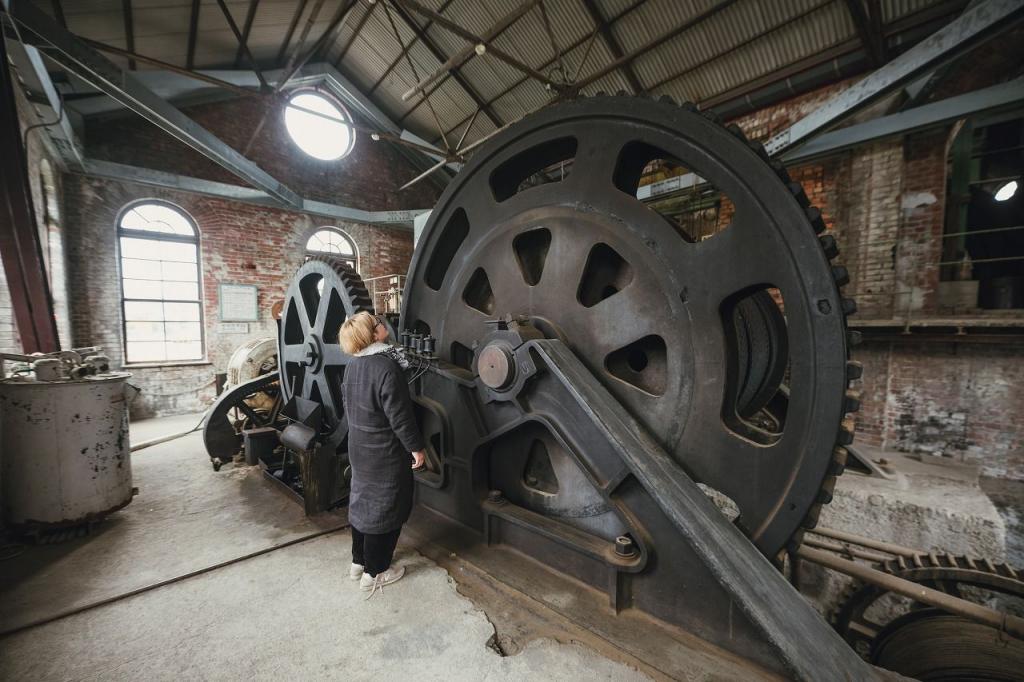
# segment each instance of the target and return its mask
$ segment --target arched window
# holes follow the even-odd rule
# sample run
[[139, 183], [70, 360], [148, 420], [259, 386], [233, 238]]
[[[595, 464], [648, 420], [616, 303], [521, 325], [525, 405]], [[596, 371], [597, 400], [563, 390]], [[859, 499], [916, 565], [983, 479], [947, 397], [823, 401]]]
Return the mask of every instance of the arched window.
[[358, 255], [353, 241], [344, 233], [336, 228], [321, 228], [310, 236], [306, 244], [307, 255], [320, 254], [332, 255], [354, 269], [358, 269], [357, 265]]
[[131, 206], [123, 212], [118, 223], [121, 263], [122, 293], [126, 363], [132, 363], [200, 360], [204, 358], [199, 263], [199, 236], [194, 224], [182, 211], [165, 203], [143, 202]]

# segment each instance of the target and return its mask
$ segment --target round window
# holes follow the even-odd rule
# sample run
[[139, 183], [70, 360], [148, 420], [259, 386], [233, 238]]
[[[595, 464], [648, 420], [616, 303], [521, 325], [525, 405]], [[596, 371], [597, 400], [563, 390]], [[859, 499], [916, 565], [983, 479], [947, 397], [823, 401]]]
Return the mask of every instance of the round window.
[[290, 98], [285, 111], [285, 124], [289, 134], [298, 147], [312, 157], [327, 161], [339, 159], [350, 152], [354, 143], [354, 132], [350, 126], [350, 119], [345, 111], [338, 104], [324, 96], [313, 92], [300, 92]]

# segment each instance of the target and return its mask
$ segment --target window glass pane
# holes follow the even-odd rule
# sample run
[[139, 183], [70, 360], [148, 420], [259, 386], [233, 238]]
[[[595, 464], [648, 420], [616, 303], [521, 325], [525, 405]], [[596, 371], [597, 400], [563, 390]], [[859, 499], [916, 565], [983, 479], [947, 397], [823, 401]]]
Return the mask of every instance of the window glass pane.
[[126, 229], [143, 230], [175, 235], [194, 236], [195, 232], [189, 221], [182, 213], [162, 204], [140, 204], [125, 213], [121, 221], [121, 226]]
[[202, 354], [201, 343], [197, 341], [187, 341], [183, 342], [167, 342], [166, 347], [167, 360], [183, 360], [202, 359]]
[[146, 322], [126, 321], [126, 338], [128, 342], [137, 341], [164, 341], [164, 323], [160, 322]]
[[193, 263], [197, 263], [197, 248], [195, 244], [182, 243], [176, 242], [161, 242], [159, 259], [166, 261], [173, 261]]
[[197, 266], [193, 263], [169, 262], [162, 262], [162, 273], [163, 279], [181, 281], [198, 282]]
[[158, 279], [160, 276], [159, 263], [153, 261], [129, 258], [122, 258], [122, 276], [126, 278], [139, 279]]
[[123, 290], [125, 298], [138, 299], [161, 299], [161, 282], [149, 280], [141, 280], [123, 279]]
[[121, 237], [121, 254], [123, 258], [131, 258], [157, 260], [161, 258], [161, 248], [168, 242], [164, 242], [153, 239], [144, 239], [125, 237]]
[[199, 341], [201, 337], [200, 323], [196, 322], [168, 322], [166, 325], [166, 339], [174, 341]]
[[354, 248], [351, 242], [346, 236], [335, 230], [327, 229], [317, 231], [311, 236], [307, 242], [306, 247], [308, 251], [337, 254], [341, 255], [354, 256], [355, 254]]
[[148, 302], [126, 301], [124, 305], [125, 309], [125, 317], [126, 321], [159, 321], [163, 319], [163, 303], [159, 302]]
[[199, 297], [197, 284], [185, 282], [163, 282], [163, 298], [173, 300], [197, 300]]
[[199, 303], [164, 303], [164, 312], [166, 321], [193, 321], [198, 322], [200, 318], [199, 311]]
[[165, 343], [161, 341], [159, 342], [126, 342], [126, 358], [129, 363], [138, 362], [143, 362], [162, 361], [168, 359], [165, 348]]

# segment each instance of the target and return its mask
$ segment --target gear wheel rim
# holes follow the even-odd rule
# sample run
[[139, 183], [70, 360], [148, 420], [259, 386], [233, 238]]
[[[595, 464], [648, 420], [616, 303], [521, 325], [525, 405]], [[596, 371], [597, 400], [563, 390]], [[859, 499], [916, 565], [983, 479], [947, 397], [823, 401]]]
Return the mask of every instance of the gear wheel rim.
[[[622, 208], [628, 216], [631, 209], [619, 202], [612, 211], [613, 193], [589, 195], [583, 203], [573, 193], [593, 158], [604, 158], [595, 131], [580, 144], [573, 165], [582, 172], [572, 172], [564, 182], [527, 189], [499, 202], [481, 190], [487, 187], [487, 177], [524, 150], [556, 136], [574, 134], [572, 126], [600, 118], [605, 124], [617, 117], [647, 128], [662, 148], [676, 152], [669, 140], [686, 132], [689, 154], [673, 154], [690, 162], [696, 150], [715, 172], [707, 175], [734, 201], [741, 183], [733, 172], [738, 160], [762, 182], [770, 185], [773, 194], [756, 194], [763, 210], [772, 217], [783, 215], [804, 259], [813, 261], [814, 285], [800, 268], [792, 268], [792, 280], [807, 287], [802, 306], [808, 335], [817, 334], [815, 350], [828, 353], [828, 361], [820, 366], [821, 380], [808, 382], [816, 389], [812, 408], [819, 422], [833, 425], [805, 440], [801, 451], [812, 454], [778, 485], [786, 489], [773, 503], [769, 518], [747, 517], [744, 532], [770, 557], [788, 544], [799, 543], [803, 527], [813, 527], [822, 504], [830, 499], [835, 476], [841, 472], [846, 453], [835, 445], [849, 443], [852, 431], [843, 418], [854, 409], [846, 394], [849, 380], [860, 374], [848, 361], [845, 316], [853, 310], [852, 302], [842, 298], [829, 260], [835, 256], [834, 240], [827, 236], [820, 244], [815, 235], [823, 229], [819, 213], [809, 205], [799, 185], [791, 181], [782, 166], [769, 165], [760, 145], [749, 144], [736, 129], [725, 130], [713, 119], [696, 113], [691, 104], [678, 107], [667, 101], [642, 103], [631, 97], [598, 97], [555, 106], [516, 124], [487, 142], [473, 157], [442, 195], [425, 229], [411, 266], [403, 303], [403, 327], [429, 329], [438, 339], [438, 354], [447, 361], [455, 360], [443, 312], [470, 280], [472, 268], [466, 268], [473, 249], [480, 251], [488, 235], [532, 206], [557, 206], [571, 214], [601, 213], [623, 218], [614, 211]], [[443, 234], [459, 209], [466, 212], [469, 223], [465, 243], [451, 258], [458, 275], [445, 274], [428, 289], [427, 275]], [[683, 456], [676, 458], [697, 480], [729, 495], [728, 489]], [[663, 292], [667, 303], [676, 311], [687, 287], [667, 260], [664, 268], [675, 281], [672, 297]], [[481, 204], [504, 204], [503, 219], [481, 226]], [[662, 259], [678, 245], [662, 248], [670, 239], [662, 229], [664, 243], [645, 244]], [[527, 317], [543, 317], [501, 307], [495, 314], [525, 313]], [[655, 436], [666, 446], [665, 434], [654, 428]], [[631, 412], [650, 427], [634, 405]], [[616, 394], [603, 375], [598, 377]], [[447, 298], [434, 292], [448, 290]], [[576, 201], [559, 199], [567, 194]], [[686, 164], [704, 170], [707, 166]]]
[[[285, 294], [283, 312], [279, 323], [278, 351], [281, 392], [285, 404], [296, 396], [318, 402], [324, 406], [324, 428], [331, 441], [341, 444], [348, 430], [340, 394], [344, 370], [351, 358], [338, 345], [338, 331], [344, 320], [359, 312], [373, 312], [372, 301], [359, 273], [340, 260], [327, 256], [310, 256], [296, 271]], [[318, 278], [323, 283], [321, 292], [315, 291]], [[307, 306], [315, 299], [315, 310]]]

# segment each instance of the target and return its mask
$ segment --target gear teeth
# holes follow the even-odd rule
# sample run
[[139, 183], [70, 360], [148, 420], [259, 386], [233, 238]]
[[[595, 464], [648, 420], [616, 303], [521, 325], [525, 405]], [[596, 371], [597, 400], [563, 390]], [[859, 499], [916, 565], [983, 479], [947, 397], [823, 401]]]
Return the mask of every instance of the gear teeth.
[[695, 103], [688, 101], [684, 101], [679, 104], [680, 108], [692, 113], [699, 113], [699, 110]]
[[850, 281], [848, 269], [843, 266], [832, 266], [832, 274], [837, 286], [842, 287], [846, 286]]
[[826, 234], [819, 237], [819, 241], [824, 252], [827, 258], [831, 260], [837, 257], [839, 252], [837, 243], [834, 237], [830, 234]]
[[822, 510], [824, 505], [820, 503], [815, 503], [810, 508], [802, 523], [802, 527], [809, 530], [815, 528], [818, 524]]
[[660, 103], [671, 105], [675, 107], [676, 103], [673, 97], [669, 95], [660, 95], [657, 101], [662, 102]]
[[832, 455], [832, 461], [844, 467], [846, 463], [848, 455], [848, 451], [843, 447], [834, 447]]
[[844, 446], [852, 444], [854, 437], [854, 424], [853, 420], [849, 418], [845, 418], [837, 434], [837, 444]]
[[754, 140], [747, 140], [747, 146], [764, 161], [769, 161], [770, 158], [763, 144]]
[[851, 298], [842, 298], [842, 308], [844, 315], [849, 316], [854, 315], [857, 311], [857, 305], [855, 300]]
[[717, 113], [709, 109], [707, 110], [700, 111], [700, 115], [712, 122], [718, 125], [721, 125], [721, 117]]
[[805, 532], [803, 528], [799, 528], [790, 539], [787, 545], [787, 550], [791, 552], [796, 552], [796, 551], [802, 543], [804, 538]]
[[623, 89], [619, 89], [621, 90], [616, 91], [615, 96], [620, 97], [624, 97], [629, 96], [629, 93]]
[[863, 335], [860, 331], [852, 330], [847, 332], [847, 338], [848, 346], [853, 347], [860, 346], [863, 342]]
[[[771, 168], [775, 171], [776, 175], [785, 183], [787, 184], [791, 182], [791, 178], [785, 166], [779, 160], [773, 159], [770, 163]], [[802, 186], [800, 191], [803, 192]]]
[[806, 208], [810, 205], [810, 201], [802, 187], [798, 182], [790, 180], [786, 182], [787, 187], [790, 192], [797, 200], [801, 207]]
[[597, 97], [607, 97], [608, 93], [602, 90], [597, 92], [592, 96]]
[[825, 231], [826, 227], [820, 211], [819, 209], [813, 206], [809, 206], [805, 208], [805, 213], [813, 228], [816, 234], [821, 234]]
[[831, 503], [834, 495], [834, 491], [836, 483], [836, 478], [832, 476], [827, 477], [818, 493], [817, 502], [823, 505]]
[[735, 123], [731, 123], [726, 126], [727, 131], [735, 137], [742, 141], [746, 142], [746, 137], [741, 127]]
[[853, 413], [859, 411], [861, 404], [861, 395], [858, 391], [846, 390], [844, 397], [844, 413]]
[[848, 361], [846, 365], [847, 373], [847, 380], [850, 381], [860, 379], [863, 374], [863, 366], [860, 362], [854, 361]]

